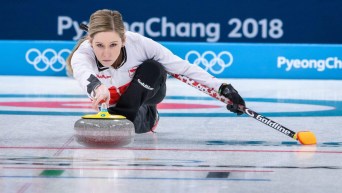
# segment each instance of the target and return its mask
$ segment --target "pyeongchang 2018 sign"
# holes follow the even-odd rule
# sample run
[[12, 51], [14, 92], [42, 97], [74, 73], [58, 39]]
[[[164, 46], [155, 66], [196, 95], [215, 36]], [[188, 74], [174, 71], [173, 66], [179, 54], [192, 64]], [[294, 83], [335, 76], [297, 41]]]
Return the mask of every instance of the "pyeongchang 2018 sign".
[[135, 32], [142, 34], [157, 41], [190, 42], [229, 42], [252, 43], [303, 43], [342, 44], [342, 21], [341, 23], [342, 13], [338, 8], [342, 8], [342, 1], [334, 0], [278, 0], [274, 1], [270, 0], [214, 0], [210, 1], [204, 0], [190, 1], [186, 3], [180, 0], [167, 1], [153, 0], [136, 1], [118, 0], [90, 0], [54, 1], [40, 0], [30, 1], [13, 0], [1, 2], [0, 15], [7, 19], [2, 20], [2, 26], [6, 26], [6, 30], [0, 30], [0, 40], [77, 40], [85, 34], [79, 27], [79, 23], [87, 23], [91, 14], [97, 10], [106, 8], [121, 11], [126, 29]]
[[[334, 45], [292, 44], [261, 44], [205, 43], [190, 43], [162, 42], [163, 45], [169, 49], [175, 54], [184, 59], [189, 61], [192, 65], [198, 65], [206, 71], [216, 77], [221, 78], [277, 78], [314, 79], [342, 79], [342, 46]], [[66, 59], [71, 52], [76, 42], [72, 41], [0, 41], [0, 52], [3, 54], [0, 62], [0, 75], [23, 75], [46, 76], [66, 76]]]
[[342, 79], [342, 46], [332, 45], [311, 45], [300, 44], [296, 45], [292, 44], [248, 44], [218, 43], [214, 44], [204, 43], [173, 43], [169, 42], [164, 44], [177, 55], [187, 60], [194, 65], [198, 65], [213, 75], [219, 78], [273, 78], [310, 79]]

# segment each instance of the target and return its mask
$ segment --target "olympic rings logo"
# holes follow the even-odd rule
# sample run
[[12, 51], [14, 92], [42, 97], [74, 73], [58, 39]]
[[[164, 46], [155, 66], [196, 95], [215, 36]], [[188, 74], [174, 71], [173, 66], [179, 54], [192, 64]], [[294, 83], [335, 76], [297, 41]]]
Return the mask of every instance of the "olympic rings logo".
[[26, 60], [29, 64], [33, 65], [36, 70], [41, 72], [45, 71], [49, 68], [56, 72], [62, 71], [65, 68], [66, 64], [66, 57], [72, 52], [68, 49], [63, 49], [58, 52], [57, 52], [53, 49], [49, 48], [45, 50], [42, 52], [39, 50], [35, 48], [30, 48], [26, 53], [26, 57], [25, 55]]
[[231, 53], [227, 51], [223, 51], [221, 52], [217, 55], [215, 52], [211, 51], [206, 51], [202, 54], [196, 51], [192, 50], [193, 51], [190, 51], [186, 54], [185, 59], [189, 61], [191, 63], [197, 65], [202, 65], [204, 66], [204, 70], [209, 71], [214, 74], [219, 74], [223, 72], [225, 68], [228, 68], [233, 62], [233, 57]]

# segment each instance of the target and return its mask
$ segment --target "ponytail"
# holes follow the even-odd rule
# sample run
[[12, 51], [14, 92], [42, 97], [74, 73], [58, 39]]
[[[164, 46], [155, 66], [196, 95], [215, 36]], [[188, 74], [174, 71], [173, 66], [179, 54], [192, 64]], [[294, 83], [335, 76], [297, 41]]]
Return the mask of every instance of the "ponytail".
[[69, 77], [72, 77], [73, 75], [73, 70], [71, 64], [71, 60], [74, 53], [85, 40], [87, 40], [87, 39], [86, 35], [85, 37], [81, 38], [73, 49], [69, 56], [67, 57], [66, 64], [66, 72]]

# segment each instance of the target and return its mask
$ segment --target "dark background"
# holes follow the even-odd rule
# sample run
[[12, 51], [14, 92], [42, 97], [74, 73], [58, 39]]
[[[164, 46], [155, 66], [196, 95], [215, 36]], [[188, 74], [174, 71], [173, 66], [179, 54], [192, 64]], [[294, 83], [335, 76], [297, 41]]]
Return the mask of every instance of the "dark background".
[[[338, 44], [342, 43], [342, 1], [338, 0], [209, 0], [166, 0], [145, 0], [143, 1], [123, 0], [11, 0], [1, 2], [0, 12], [1, 20], [0, 39], [4, 40], [8, 39], [13, 40], [72, 40], [76, 33], [73, 29], [64, 30], [62, 35], [58, 35], [58, 16], [67, 16], [78, 22], [88, 21], [90, 14], [99, 9], [114, 9], [121, 12], [125, 22], [145, 22], [150, 18], [154, 17], [158, 18], [167, 17], [168, 22], [178, 23], [183, 22], [193, 23], [194, 22], [201, 22], [205, 24], [212, 23], [219, 23], [220, 27], [220, 39], [216, 42], [240, 42], [273, 43], [319, 43]], [[233, 29], [235, 25], [228, 25], [228, 21], [233, 18], [236, 18], [242, 22], [248, 18], [252, 18], [257, 22], [263, 19], [270, 21], [273, 19], [280, 19], [283, 24], [282, 28], [283, 36], [279, 38], [261, 38], [261, 25], [258, 26], [258, 34], [251, 38], [243, 36], [240, 38], [230, 38], [227, 36]], [[207, 41], [207, 37], [181, 37], [177, 36], [173, 37], [169, 35], [165, 37], [153, 37], [154, 40], [161, 41], [176, 41], [203, 42]], [[250, 25], [248, 30], [252, 30]]]

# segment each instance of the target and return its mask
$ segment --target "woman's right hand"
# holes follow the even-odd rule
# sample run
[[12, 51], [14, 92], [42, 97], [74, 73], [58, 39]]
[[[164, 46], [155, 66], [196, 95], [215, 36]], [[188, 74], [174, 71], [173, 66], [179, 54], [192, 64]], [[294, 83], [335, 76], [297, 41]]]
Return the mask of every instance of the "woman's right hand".
[[110, 93], [108, 89], [105, 85], [102, 84], [96, 88], [95, 91], [95, 96], [92, 101], [92, 108], [96, 110], [97, 111], [99, 111], [99, 105], [103, 104], [101, 103], [106, 103], [107, 107], [109, 107]]

